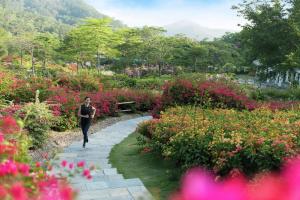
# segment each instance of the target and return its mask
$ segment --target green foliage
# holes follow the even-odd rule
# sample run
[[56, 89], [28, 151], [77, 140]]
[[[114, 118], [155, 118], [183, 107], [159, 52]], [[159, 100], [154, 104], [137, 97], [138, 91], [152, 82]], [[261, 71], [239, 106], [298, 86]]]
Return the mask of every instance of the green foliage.
[[20, 112], [20, 114], [24, 115], [24, 127], [27, 129], [32, 140], [32, 144], [34, 148], [38, 148], [42, 146], [46, 141], [48, 134], [48, 132], [52, 124], [54, 119], [52, 114], [47, 105], [43, 103], [29, 103], [24, 106]]
[[287, 9], [288, 6], [284, 5], [289, 1], [264, 1], [246, 0], [236, 8], [243, 17], [249, 22], [243, 28], [242, 33], [242, 40], [245, 46], [247, 46], [249, 55], [252, 59], [252, 61], [256, 59], [260, 61], [261, 65], [259, 70], [264, 76], [267, 72], [268, 77], [270, 74], [268, 68], [273, 68], [272, 72], [284, 72], [289, 69], [293, 69], [299, 67], [299, 45], [300, 41], [299, 28], [297, 28], [298, 22], [294, 19], [297, 19], [297, 10], [299, 2], [297, 1], [292, 1], [291, 8]]
[[97, 55], [97, 59], [96, 61], [98, 68], [100, 65], [100, 60], [101, 56], [111, 57], [118, 53], [114, 47], [121, 42], [121, 38], [119, 38], [117, 34], [113, 31], [111, 24], [112, 20], [109, 18], [105, 18], [101, 19], [88, 19], [84, 21], [84, 23], [73, 29], [68, 33], [66, 38], [62, 47], [62, 51], [67, 53], [66, 57], [72, 61], [76, 61], [83, 67], [85, 62], [90, 61], [94, 61], [94, 56]]
[[300, 88], [290, 88], [286, 89], [270, 88], [265, 88], [261, 89], [254, 90], [250, 93], [250, 97], [256, 100], [273, 101], [271, 100], [290, 101], [296, 101], [300, 100]]
[[51, 129], [55, 130], [56, 131], [61, 132], [65, 131], [70, 130], [78, 126], [78, 118], [74, 115], [70, 115], [68, 116], [55, 116], [55, 119], [51, 125]]
[[285, 158], [297, 154], [300, 139], [298, 133], [300, 118], [299, 110], [281, 111], [273, 111], [262, 108], [251, 112], [247, 111], [240, 112], [235, 110], [213, 109], [203, 109], [192, 107], [179, 107], [169, 109], [161, 114], [161, 118], [147, 122], [138, 129], [147, 139], [147, 146], [159, 152], [166, 157], [180, 163], [181, 167], [186, 168], [197, 166], [205, 167], [221, 175], [227, 175], [232, 169], [238, 169], [248, 175], [252, 175], [261, 171], [279, 169]]
[[[105, 16], [101, 14], [81, 0], [43, 0], [45, 1], [29, 0], [16, 1], [0, 0], [0, 8], [1, 12], [0, 16], [1, 26], [8, 30], [12, 33], [15, 34], [23, 32], [44, 32], [55, 33], [59, 35], [66, 33], [66, 31], [70, 29], [71, 25], [75, 24], [81, 20], [89, 17], [100, 18]], [[9, 15], [9, 18], [5, 17]]]

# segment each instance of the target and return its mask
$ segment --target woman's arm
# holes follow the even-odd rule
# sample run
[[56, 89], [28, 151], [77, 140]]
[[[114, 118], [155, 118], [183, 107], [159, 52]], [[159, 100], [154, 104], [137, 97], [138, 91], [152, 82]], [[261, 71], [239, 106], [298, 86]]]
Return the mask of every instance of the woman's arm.
[[92, 113], [91, 118], [94, 118], [96, 113], [96, 108], [94, 107], [92, 107]]

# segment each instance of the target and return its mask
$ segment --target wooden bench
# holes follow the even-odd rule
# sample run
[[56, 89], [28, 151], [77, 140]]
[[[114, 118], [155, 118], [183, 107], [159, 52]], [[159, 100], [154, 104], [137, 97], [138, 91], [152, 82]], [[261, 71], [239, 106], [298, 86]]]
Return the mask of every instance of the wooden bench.
[[117, 112], [132, 112], [133, 110], [127, 107], [133, 105], [137, 102], [133, 101], [130, 101], [132, 102], [118, 102], [117, 105]]
[[49, 107], [60, 106], [61, 106], [61, 104], [55, 101], [51, 101], [47, 100], [49, 101], [44, 101], [44, 103], [46, 103]]

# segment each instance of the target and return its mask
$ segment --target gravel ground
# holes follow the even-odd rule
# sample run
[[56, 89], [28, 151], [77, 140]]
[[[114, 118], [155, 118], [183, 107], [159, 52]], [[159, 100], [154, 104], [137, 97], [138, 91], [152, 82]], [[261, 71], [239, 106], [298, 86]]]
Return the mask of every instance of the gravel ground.
[[[33, 161], [35, 162], [42, 161], [46, 158], [43, 156], [47, 154], [48, 159], [50, 159], [54, 157], [56, 153], [62, 151], [65, 147], [69, 146], [72, 142], [77, 141], [81, 141], [83, 137], [82, 133], [80, 128], [77, 128], [73, 130], [69, 130], [65, 132], [59, 132], [51, 131], [49, 134], [48, 142], [43, 146], [43, 148], [32, 151], [28, 151], [31, 156]], [[102, 129], [107, 127], [120, 121], [126, 120], [149, 115], [148, 113], [145, 113], [141, 114], [122, 114], [121, 116], [117, 117], [111, 117], [103, 119], [93, 123], [89, 130], [89, 135], [101, 130]]]

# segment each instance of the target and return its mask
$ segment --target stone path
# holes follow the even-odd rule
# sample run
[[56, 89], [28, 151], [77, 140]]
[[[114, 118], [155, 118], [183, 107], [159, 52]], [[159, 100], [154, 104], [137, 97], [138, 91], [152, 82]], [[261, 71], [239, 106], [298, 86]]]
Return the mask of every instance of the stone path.
[[117, 173], [117, 169], [113, 168], [109, 162], [108, 157], [113, 146], [119, 143], [126, 138], [129, 134], [133, 133], [140, 122], [150, 119], [150, 117], [142, 117], [120, 122], [119, 122], [96, 133], [89, 137], [89, 142], [84, 150], [82, 147], [82, 142], [75, 142], [65, 149], [63, 153], [59, 153], [56, 157], [55, 162], [59, 163], [63, 160], [65, 160], [76, 163], [84, 160], [88, 165], [93, 164], [100, 168], [92, 172], [93, 180], [88, 180], [79, 176], [71, 179], [71, 184], [79, 191], [78, 200], [137, 200], [141, 199], [148, 200], [152, 199], [150, 194], [143, 184], [140, 179], [124, 179], [123, 175]]

